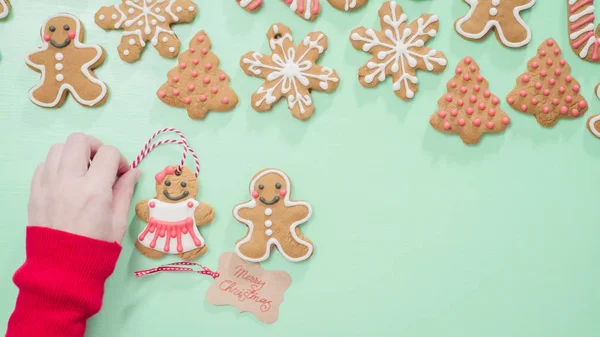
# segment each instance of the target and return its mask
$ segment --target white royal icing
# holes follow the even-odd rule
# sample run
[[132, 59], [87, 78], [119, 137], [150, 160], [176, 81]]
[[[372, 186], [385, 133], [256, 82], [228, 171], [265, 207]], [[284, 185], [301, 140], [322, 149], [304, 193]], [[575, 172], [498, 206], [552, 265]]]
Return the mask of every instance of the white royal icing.
[[600, 132], [595, 128], [594, 124], [598, 121], [600, 120], [600, 115], [597, 115], [589, 119], [588, 124], [588, 126], [593, 135], [599, 138], [600, 138]]
[[491, 28], [495, 28], [501, 41], [506, 47], [517, 48], [527, 45], [531, 40], [531, 31], [528, 25], [523, 20], [520, 14], [521, 11], [528, 9], [534, 6], [537, 0], [531, 0], [523, 5], [514, 7], [512, 14], [515, 19], [526, 31], [526, 36], [522, 41], [514, 42], [508, 41], [501, 26], [497, 20], [490, 18], [480, 33], [468, 33], [464, 31], [463, 26], [467, 21], [471, 19], [480, 3], [491, 1], [492, 6], [496, 6], [489, 10], [492, 17], [501, 16], [505, 13], [499, 13], [497, 6], [499, 6], [501, 0], [465, 0], [466, 3], [472, 7], [467, 14], [456, 22], [455, 27], [456, 31], [461, 35], [467, 38], [477, 40], [482, 38], [488, 33]]
[[[372, 83], [376, 77], [380, 81], [384, 81], [386, 77], [386, 70], [390, 69], [395, 73], [400, 72], [401, 74], [393, 84], [393, 90], [398, 91], [404, 88], [406, 98], [413, 98], [415, 94], [410, 88], [408, 82], [418, 84], [418, 78], [407, 70], [407, 65], [412, 68], [416, 67], [419, 58], [425, 65], [428, 71], [432, 71], [434, 68], [433, 62], [444, 67], [447, 63], [446, 58], [436, 57], [437, 50], [431, 49], [427, 54], [422, 54], [419, 49], [425, 45], [421, 37], [426, 36], [432, 37], [437, 34], [437, 30], [433, 28], [427, 31], [424, 30], [434, 23], [440, 21], [436, 15], [432, 15], [425, 21], [421, 18], [417, 18], [417, 31], [413, 32], [408, 26], [401, 33], [400, 26], [406, 23], [407, 17], [404, 13], [397, 17], [395, 9], [397, 5], [395, 1], [391, 1], [389, 5], [391, 10], [391, 16], [385, 15], [383, 19], [387, 25], [391, 26], [393, 30], [388, 29], [384, 31], [385, 35], [396, 43], [391, 44], [380, 41], [373, 29], [366, 29], [364, 37], [357, 33], [351, 34], [351, 40], [365, 42], [362, 49], [367, 52], [374, 48], [381, 50], [376, 55], [378, 61], [371, 61], [367, 63], [367, 68], [373, 71], [364, 77], [365, 83]], [[390, 54], [395, 55], [386, 60]]]
[[269, 216], [272, 215], [273, 212], [271, 208], [266, 208], [265, 211], [265, 215]]
[[[598, 50], [600, 43], [600, 38], [595, 35], [595, 9], [593, 0], [568, 0], [569, 24], [569, 38], [573, 49], [577, 49], [583, 47], [579, 53], [580, 58], [586, 58], [592, 52], [592, 61], [596, 62], [600, 59]], [[577, 21], [581, 19], [584, 19], [578, 23]]]
[[[237, 255], [246, 260], [252, 262], [261, 262], [266, 260], [270, 255], [270, 246], [275, 245], [286, 259], [293, 262], [299, 262], [304, 260], [311, 256], [314, 249], [312, 244], [299, 238], [295, 230], [297, 226], [309, 220], [312, 215], [312, 207], [307, 202], [301, 201], [290, 201], [290, 193], [287, 193], [283, 200], [286, 207], [302, 205], [308, 208], [308, 212], [307, 216], [291, 224], [289, 230], [294, 240], [303, 245], [308, 247], [307, 253], [303, 256], [296, 258], [289, 257], [282, 248], [281, 244], [276, 238], [270, 237], [266, 244], [267, 248], [264, 256], [257, 258], [249, 258], [241, 253], [240, 247], [251, 240], [254, 229], [254, 223], [248, 219], [240, 218], [239, 211], [243, 208], [255, 208], [257, 204], [256, 198], [250, 201], [239, 205], [234, 208], [233, 213], [234, 217], [242, 223], [246, 224], [249, 228], [247, 235], [237, 243], [235, 248]], [[285, 186], [291, 186], [290, 181], [287, 175], [281, 171], [276, 169], [270, 169], [262, 172], [251, 181], [249, 189], [251, 194], [255, 189], [255, 185], [257, 181], [265, 175], [274, 173], [282, 177], [285, 181]], [[267, 229], [264, 234], [272, 235], [272, 229]], [[269, 230], [271, 234], [267, 234]]]
[[[47, 19], [41, 27], [41, 36], [43, 36], [46, 30], [46, 26], [49, 20], [56, 17], [67, 17], [71, 19], [76, 23], [75, 32], [77, 38], [73, 39], [73, 44], [75, 48], [80, 48], [93, 49], [97, 52], [95, 57], [81, 66], [80, 71], [89, 81], [100, 86], [101, 90], [100, 94], [95, 99], [89, 100], [85, 100], [81, 98], [75, 88], [67, 81], [61, 85], [53, 102], [49, 103], [44, 103], [37, 100], [33, 97], [33, 93], [44, 84], [46, 77], [46, 71], [45, 66], [33, 63], [29, 58], [29, 55], [44, 51], [48, 49], [50, 44], [42, 39], [44, 45], [32, 53], [26, 56], [25, 61], [27, 65], [40, 71], [41, 74], [39, 83], [30, 89], [29, 94], [30, 100], [36, 104], [43, 107], [54, 107], [59, 103], [65, 90], [69, 90], [75, 100], [82, 105], [90, 106], [94, 106], [105, 98], [108, 92], [106, 84], [93, 76], [90, 71], [90, 67], [98, 62], [103, 57], [103, 49], [98, 45], [87, 45], [80, 42], [79, 39], [81, 31], [81, 21], [76, 17], [71, 14], [65, 13], [61, 13]], [[63, 61], [64, 55], [59, 52], [55, 54], [56, 61]], [[64, 76], [60, 73], [61, 80], [57, 74], [56, 78], [59, 81], [64, 81]]]
[[[158, 22], [165, 23], [167, 18], [162, 14], [162, 9], [154, 6], [166, 3], [168, 4], [164, 9], [166, 15], [170, 15], [174, 21], [178, 21], [179, 17], [175, 15], [171, 9], [176, 0], [157, 0], [135, 1], [128, 0], [123, 4], [127, 7], [127, 12], [132, 14], [138, 10], [139, 14], [129, 20], [126, 15], [121, 10], [117, 4], [114, 8], [120, 13], [120, 20], [114, 24], [116, 29], [121, 28], [122, 25], [127, 28], [131, 27], [136, 23], [140, 28], [124, 32], [124, 35], [135, 35], [139, 37], [141, 46], [145, 47], [145, 41], [151, 41], [154, 46], [158, 43], [158, 36], [161, 32], [165, 32], [174, 36], [174, 32], [169, 29], [165, 29], [158, 26]], [[119, 17], [113, 13], [113, 21]]]
[[265, 225], [266, 227], [270, 227], [272, 226], [272, 222], [271, 220], [267, 220], [266, 222], [265, 220]]
[[[307, 47], [303, 54], [297, 57], [295, 47], [292, 42], [291, 34], [287, 33], [278, 39], [272, 38], [269, 41], [270, 48], [274, 51], [280, 50], [283, 56], [283, 60], [277, 53], [273, 53], [272, 60], [275, 65], [266, 64], [262, 62], [263, 55], [259, 53], [253, 53], [251, 58], [243, 58], [242, 63], [250, 65], [249, 70], [256, 75], [260, 75], [264, 69], [270, 71], [270, 73], [265, 80], [269, 81], [278, 80], [271, 88], [266, 89], [262, 87], [258, 89], [257, 94], [262, 97], [256, 101], [255, 106], [259, 106], [264, 102], [271, 104], [275, 102], [278, 97], [273, 93], [280, 88], [282, 93], [287, 96], [288, 106], [291, 109], [298, 105], [301, 114], [306, 113], [306, 107], [312, 106], [312, 100], [310, 95], [301, 93], [298, 88], [309, 85], [309, 78], [315, 79], [319, 81], [319, 85], [322, 90], [327, 90], [329, 86], [329, 82], [339, 82], [338, 78], [333, 76], [335, 72], [330, 68], [321, 66], [322, 74], [312, 74], [310, 72], [314, 65], [311, 61], [304, 59], [310, 51], [315, 50], [321, 55], [324, 51], [324, 47], [319, 45], [319, 41], [323, 39], [324, 35], [320, 33], [314, 41], [308, 36], [301, 42]], [[272, 28], [274, 36], [278, 34], [279, 30], [277, 25], [273, 25]], [[285, 39], [290, 41], [290, 46], [286, 49], [282, 46]], [[287, 94], [293, 91], [292, 95]]]
[[345, 0], [345, 8], [344, 6], [345, 11], [347, 11], [355, 8], [357, 4], [357, 0]]

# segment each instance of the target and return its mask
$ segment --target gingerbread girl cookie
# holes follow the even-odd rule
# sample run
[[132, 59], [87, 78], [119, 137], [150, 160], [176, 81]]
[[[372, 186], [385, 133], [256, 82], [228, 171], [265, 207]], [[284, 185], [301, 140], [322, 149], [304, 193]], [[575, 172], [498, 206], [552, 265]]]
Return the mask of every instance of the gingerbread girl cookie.
[[253, 198], [251, 201], [237, 205], [233, 210], [233, 214], [236, 220], [248, 226], [248, 234], [237, 242], [235, 251], [242, 259], [252, 262], [260, 262], [265, 260], [269, 257], [271, 248], [274, 244], [284, 257], [290, 261], [299, 262], [308, 259], [313, 253], [313, 244], [303, 236], [298, 226], [306, 222], [312, 216], [312, 208], [307, 202], [290, 200], [291, 186], [289, 177], [281, 171], [276, 169], [266, 169], [257, 173], [253, 178], [250, 184], [250, 192]]
[[197, 14], [197, 6], [191, 0], [122, 0], [121, 4], [103, 7], [98, 10], [95, 16], [95, 21], [97, 25], [106, 30], [119, 29], [125, 30], [117, 50], [122, 60], [130, 63], [138, 60], [145, 45], [148, 41], [155, 47], [161, 56], [168, 58], [174, 58], [178, 56], [180, 48], [180, 41], [170, 27], [171, 24], [191, 22]]
[[204, 254], [207, 250], [206, 244], [197, 227], [207, 225], [211, 223], [215, 215], [212, 207], [207, 204], [198, 202], [196, 198], [199, 189], [197, 179], [193, 172], [187, 167], [183, 166], [181, 172], [177, 171], [177, 166], [169, 166], [155, 176], [156, 184], [156, 197], [152, 199], [138, 202], [135, 209], [137, 216], [147, 224], [135, 243], [135, 247], [144, 255], [150, 258], [159, 258], [166, 254], [175, 254], [183, 260], [192, 260]]
[[10, 1], [8, 0], [0, 0], [0, 19], [3, 19], [7, 17], [9, 13], [10, 9]]
[[518, 48], [527, 45], [531, 40], [531, 32], [529, 27], [523, 20], [521, 16], [521, 11], [531, 8], [535, 5], [536, 0], [462, 0], [472, 7], [467, 14], [467, 15], [458, 19], [455, 23], [455, 29], [458, 34], [467, 39], [472, 40], [480, 40], [486, 37], [493, 28], [497, 38], [504, 46], [512, 48]]
[[92, 70], [101, 65], [104, 61], [105, 56], [103, 48], [98, 45], [91, 45], [83, 44], [84, 30], [82, 24], [78, 18], [70, 14], [63, 13], [48, 19], [41, 28], [41, 37], [43, 41], [43, 46], [27, 56], [25, 61], [28, 67], [41, 73], [41, 81], [29, 91], [29, 97], [32, 102], [41, 107], [57, 107], [63, 104], [69, 91], [76, 101], [83, 106], [98, 106], [104, 103], [108, 96], [108, 88], [102, 81], [98, 80]]

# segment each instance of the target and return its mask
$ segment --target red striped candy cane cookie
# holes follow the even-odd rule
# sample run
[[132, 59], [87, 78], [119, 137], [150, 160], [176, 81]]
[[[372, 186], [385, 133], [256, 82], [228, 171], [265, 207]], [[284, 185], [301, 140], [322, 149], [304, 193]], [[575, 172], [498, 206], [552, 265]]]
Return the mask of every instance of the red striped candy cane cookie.
[[567, 0], [568, 7], [569, 37], [572, 49], [581, 58], [590, 62], [600, 62], [600, 57], [599, 51], [600, 41], [599, 34], [596, 33], [594, 0]]
[[244, 9], [248, 11], [254, 11], [260, 8], [262, 4], [262, 0], [236, 0], [237, 3]]

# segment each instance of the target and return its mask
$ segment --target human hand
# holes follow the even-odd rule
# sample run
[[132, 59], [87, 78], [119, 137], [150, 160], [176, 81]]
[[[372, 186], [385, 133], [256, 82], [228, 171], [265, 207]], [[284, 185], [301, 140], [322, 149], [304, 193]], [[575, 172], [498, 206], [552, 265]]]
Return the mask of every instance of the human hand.
[[127, 218], [133, 194], [134, 187], [141, 173], [138, 169], [131, 169], [124, 156], [115, 147], [103, 145], [98, 139], [81, 133], [76, 133], [69, 136], [65, 144], [56, 144], [51, 147], [45, 161], [37, 167], [32, 181], [30, 198], [28, 208], [28, 221], [30, 225], [48, 227], [104, 241], [121, 243], [127, 229]]

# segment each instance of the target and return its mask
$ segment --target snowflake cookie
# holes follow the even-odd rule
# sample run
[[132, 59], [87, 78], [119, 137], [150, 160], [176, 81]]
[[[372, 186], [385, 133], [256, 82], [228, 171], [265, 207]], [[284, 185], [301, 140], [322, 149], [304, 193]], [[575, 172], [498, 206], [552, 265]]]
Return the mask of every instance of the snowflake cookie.
[[[319, 14], [321, 9], [320, 0], [282, 0], [285, 4], [299, 16], [306, 20], [312, 21], [312, 20], [316, 19]], [[339, 10], [352, 11], [361, 7], [369, 0], [328, 0], [331, 5]], [[243, 8], [248, 11], [257, 11], [262, 5], [263, 0], [236, 0], [237, 3]]]
[[124, 30], [118, 49], [119, 54], [122, 60], [130, 63], [138, 60], [144, 47], [149, 40], [162, 57], [173, 58], [178, 57], [180, 46], [180, 41], [170, 27], [171, 24], [192, 22], [197, 13], [197, 7], [191, 0], [122, 0], [121, 4], [110, 6], [105, 6], [99, 9], [95, 16], [95, 23], [105, 30], [120, 29]]
[[330, 92], [336, 89], [340, 80], [336, 71], [330, 68], [315, 64], [328, 47], [326, 35], [320, 32], [313, 32], [308, 34], [298, 46], [294, 45], [290, 30], [287, 26], [280, 23], [272, 25], [266, 35], [273, 54], [269, 56], [256, 52], [249, 52], [241, 58], [240, 65], [247, 75], [265, 79], [264, 83], [252, 96], [252, 106], [257, 112], [269, 111], [275, 103], [283, 97], [287, 98], [289, 108], [293, 116], [301, 120], [310, 118], [314, 110], [311, 94], [312, 90]]
[[467, 15], [458, 19], [455, 24], [455, 29], [458, 34], [469, 40], [479, 40], [485, 38], [493, 27], [497, 38], [505, 47], [518, 48], [527, 45], [531, 40], [531, 31], [521, 17], [521, 11], [531, 8], [535, 5], [536, 0], [464, 0], [471, 8]]
[[359, 70], [359, 81], [365, 87], [370, 88], [385, 80], [386, 76], [391, 75], [394, 81], [393, 88], [396, 95], [403, 100], [412, 99], [418, 89], [418, 80], [416, 76], [417, 69], [438, 73], [444, 70], [447, 64], [447, 60], [443, 52], [425, 47], [426, 42], [436, 35], [439, 25], [438, 17], [431, 14], [424, 14], [410, 24], [407, 23], [407, 16], [402, 12], [402, 8], [393, 1], [384, 2], [379, 12], [381, 20], [381, 32], [369, 28], [359, 27], [353, 30], [350, 36], [350, 40], [354, 48], [373, 54], [372, 58]]
[[3, 19], [7, 17], [9, 13], [10, 9], [10, 1], [8, 0], [0, 0], [0, 19]]

